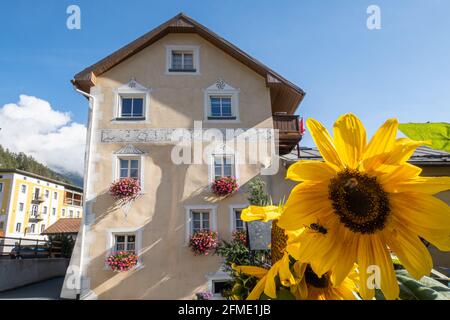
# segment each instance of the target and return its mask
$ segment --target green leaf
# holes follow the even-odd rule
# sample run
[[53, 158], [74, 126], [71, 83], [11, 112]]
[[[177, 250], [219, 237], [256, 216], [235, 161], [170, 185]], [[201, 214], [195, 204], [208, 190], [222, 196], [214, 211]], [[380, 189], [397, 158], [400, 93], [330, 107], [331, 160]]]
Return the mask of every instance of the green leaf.
[[401, 124], [399, 126], [400, 131], [404, 133], [408, 138], [415, 140], [427, 141], [431, 141], [432, 143], [431, 147], [434, 149], [450, 152], [450, 123], [407, 123]]
[[429, 277], [424, 277], [418, 281], [414, 279], [408, 274], [406, 270], [397, 270], [397, 279], [399, 283], [401, 292], [400, 294], [400, 298], [406, 300], [450, 300], [450, 288], [449, 288], [437, 281]]

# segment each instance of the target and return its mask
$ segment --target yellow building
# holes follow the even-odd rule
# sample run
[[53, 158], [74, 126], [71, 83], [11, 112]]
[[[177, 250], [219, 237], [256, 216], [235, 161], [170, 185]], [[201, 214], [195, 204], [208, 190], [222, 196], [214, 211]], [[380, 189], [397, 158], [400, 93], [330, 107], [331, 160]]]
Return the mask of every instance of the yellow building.
[[53, 224], [58, 220], [64, 218], [81, 218], [83, 211], [82, 205], [83, 199], [83, 191], [81, 188], [31, 173], [14, 169], [0, 169], [0, 236], [16, 238], [45, 239], [46, 236], [40, 234], [48, 227]]

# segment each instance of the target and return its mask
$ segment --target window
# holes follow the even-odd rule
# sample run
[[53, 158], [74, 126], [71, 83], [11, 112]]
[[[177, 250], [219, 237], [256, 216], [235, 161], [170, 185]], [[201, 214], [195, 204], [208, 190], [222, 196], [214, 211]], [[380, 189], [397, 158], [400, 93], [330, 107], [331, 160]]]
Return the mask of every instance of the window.
[[54, 192], [54, 200], [57, 200], [58, 196], [58, 193], [56, 192]]
[[62, 217], [65, 217], [65, 214], [66, 210], [64, 209], [62, 209], [61, 213]]
[[192, 214], [192, 234], [199, 231], [206, 230], [210, 230], [210, 218], [209, 211], [193, 211]]
[[0, 183], [0, 192], [3, 192], [3, 183]]
[[133, 234], [128, 234], [126, 235], [115, 235], [115, 242], [114, 249], [116, 252], [121, 251], [130, 251], [134, 252], [135, 250], [136, 236]]
[[34, 192], [34, 199], [38, 199], [39, 198], [40, 190], [39, 188], [36, 188]]
[[23, 212], [24, 208], [24, 203], [19, 203], [19, 212]]
[[40, 230], [41, 235], [44, 231], [45, 229], [45, 224], [42, 224]]
[[47, 210], [48, 210], [47, 206], [44, 206], [43, 209], [43, 213], [44, 215], [47, 214]]
[[204, 90], [205, 94], [204, 99], [204, 107], [205, 112], [204, 119], [207, 121], [230, 121], [239, 122], [239, 94], [240, 90], [233, 87], [226, 83], [223, 79], [219, 78], [216, 82]]
[[127, 159], [119, 158], [119, 177], [120, 179], [125, 178], [130, 178], [139, 179], [139, 160], [137, 159]]
[[199, 46], [166, 46], [167, 54], [167, 68], [168, 74], [198, 74], [199, 70]]
[[4, 223], [2, 220], [0, 223], [0, 229], [3, 229], [4, 227]]
[[234, 223], [235, 231], [244, 231], [245, 229], [245, 222], [241, 219], [241, 215], [242, 209], [234, 209]]
[[55, 216], [56, 216], [56, 208], [52, 208], [52, 215]]
[[234, 163], [234, 156], [230, 155], [215, 155], [214, 158], [214, 178], [235, 176]]
[[21, 232], [21, 223], [17, 223], [16, 226], [15, 232], [16, 231], [17, 232]]
[[222, 295], [223, 291], [231, 289], [231, 280], [212, 280], [212, 294], [216, 297], [222, 297]]
[[26, 185], [21, 185], [21, 191], [24, 195], [26, 193], [26, 189], [27, 189]]
[[225, 119], [226, 120], [235, 120], [236, 116], [233, 114], [232, 103], [232, 96], [210, 96], [210, 112], [207, 120]]
[[73, 218], [73, 210], [69, 210], [69, 218]]
[[141, 97], [120, 96], [120, 118], [135, 119], [143, 119], [144, 117], [144, 99], [145, 98]]
[[45, 190], [45, 198], [49, 198], [49, 190]]
[[38, 213], [38, 205], [33, 205], [32, 207], [31, 214], [33, 217], [37, 217]]
[[30, 224], [29, 229], [29, 233], [35, 233], [35, 224]]
[[80, 218], [80, 211], [77, 211], [77, 218]]
[[194, 55], [192, 51], [172, 51], [171, 67], [169, 71], [178, 71], [184, 72], [182, 71], [191, 72], [195, 72], [194, 65], [193, 57]]

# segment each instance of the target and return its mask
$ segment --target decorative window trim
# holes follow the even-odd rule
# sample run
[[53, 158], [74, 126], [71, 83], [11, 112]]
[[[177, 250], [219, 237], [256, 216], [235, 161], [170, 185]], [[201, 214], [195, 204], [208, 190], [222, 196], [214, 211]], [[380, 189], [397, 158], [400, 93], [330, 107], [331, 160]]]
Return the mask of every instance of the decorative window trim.
[[185, 206], [185, 221], [186, 219], [185, 228], [185, 246], [189, 245], [189, 240], [192, 235], [192, 211], [199, 210], [209, 211], [210, 213], [210, 217], [209, 221], [210, 225], [210, 229], [209, 230], [217, 232], [217, 205], [189, 205]]
[[145, 186], [144, 179], [145, 175], [144, 174], [144, 158], [147, 153], [140, 150], [132, 145], [128, 145], [113, 154], [113, 160], [112, 158], [113, 163], [112, 182], [117, 181], [120, 176], [119, 169], [120, 171], [120, 159], [139, 159], [139, 180], [141, 187], [141, 193], [144, 193], [144, 184]]
[[[230, 233], [237, 231], [236, 229], [235, 210], [238, 209], [244, 209], [248, 207], [250, 205], [246, 204], [232, 204], [230, 205], [229, 206], [229, 212], [230, 222], [229, 220], [230, 226]], [[245, 223], [244, 221], [244, 225], [245, 227]]]
[[[200, 75], [200, 59], [199, 52], [200, 46], [192, 45], [166, 45], [166, 62], [165, 75]], [[196, 72], [185, 72], [169, 71], [172, 66], [172, 51], [193, 51], [193, 65]]]
[[210, 153], [208, 156], [209, 161], [208, 166], [208, 183], [209, 183], [213, 182], [215, 174], [214, 161], [214, 157], [217, 156], [233, 156], [234, 158], [234, 176], [239, 183], [239, 168], [238, 164], [239, 154], [240, 153], [236, 152], [228, 146], [224, 144], [222, 145], [216, 146]]
[[[113, 90], [114, 94], [114, 117], [112, 120], [113, 123], [118, 124], [146, 123], [150, 123], [150, 94], [152, 90], [141, 85], [136, 80], [132, 79], [126, 84]], [[121, 117], [121, 109], [122, 97], [128, 98], [132, 98], [134, 97], [139, 98], [143, 98], [143, 118], [125, 118]]]
[[213, 299], [211, 300], [224, 300], [226, 299], [219, 294], [214, 294], [213, 289], [213, 283], [216, 281], [228, 281], [232, 280], [232, 279], [229, 274], [223, 271], [218, 271], [215, 273], [211, 273], [206, 275], [207, 282], [208, 288], [207, 290], [212, 294], [213, 294]]
[[106, 261], [106, 260], [113, 252], [115, 240], [115, 235], [120, 235], [135, 234], [135, 252], [138, 257], [138, 262], [135, 269], [141, 269], [145, 267], [143, 263], [142, 258], [143, 251], [142, 246], [143, 226], [139, 227], [131, 227], [111, 228], [106, 230], [106, 235], [107, 239], [106, 244], [106, 248], [105, 265], [104, 270], [109, 270], [110, 269]]
[[[204, 90], [204, 121], [212, 123], [240, 123], [239, 100], [239, 96], [240, 90], [229, 85], [223, 79], [219, 78], [216, 82], [209, 87]], [[233, 119], [222, 119], [218, 118], [216, 119], [212, 119], [211, 114], [211, 97], [217, 97], [231, 97], [231, 107]]]

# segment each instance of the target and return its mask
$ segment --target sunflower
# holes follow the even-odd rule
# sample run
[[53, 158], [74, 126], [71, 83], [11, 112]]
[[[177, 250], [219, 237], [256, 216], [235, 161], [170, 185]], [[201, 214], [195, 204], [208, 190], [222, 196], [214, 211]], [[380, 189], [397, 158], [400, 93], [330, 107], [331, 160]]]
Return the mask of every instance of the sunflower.
[[278, 222], [279, 226], [288, 231], [306, 227], [306, 231], [298, 237], [299, 245], [293, 254], [298, 260], [310, 263], [312, 270], [320, 277], [329, 272], [332, 281], [337, 287], [344, 281], [356, 262], [358, 266], [360, 282], [359, 293], [365, 299], [373, 299], [375, 292], [374, 287], [367, 284], [374, 266], [379, 268], [380, 281], [379, 286], [387, 299], [397, 299], [399, 290], [389, 250], [394, 251], [409, 273], [416, 278], [431, 274], [432, 258], [420, 238], [425, 239], [441, 250], [450, 250], [450, 206], [432, 195], [450, 188], [450, 177], [420, 177], [421, 169], [406, 162], [418, 146], [425, 143], [408, 139], [396, 139], [398, 120], [390, 119], [382, 125], [367, 145], [365, 128], [354, 114], [345, 114], [334, 123], [334, 139], [321, 123], [313, 119], [308, 119], [307, 125], [324, 161], [299, 161], [288, 168], [287, 178], [301, 183], [293, 188]]
[[310, 265], [293, 260], [286, 252], [282, 259], [275, 263], [269, 270], [263, 268], [251, 266], [233, 266], [233, 269], [237, 272], [253, 276], [259, 279], [256, 285], [246, 300], [258, 300], [263, 294], [272, 299], [277, 299], [279, 290], [277, 284], [279, 279], [279, 285], [289, 289], [292, 296], [299, 300], [357, 300], [354, 292], [358, 291], [355, 281], [356, 276], [353, 272], [349, 277], [345, 278], [339, 286], [335, 287], [332, 283], [330, 274], [326, 273], [320, 277], [315, 274]]

